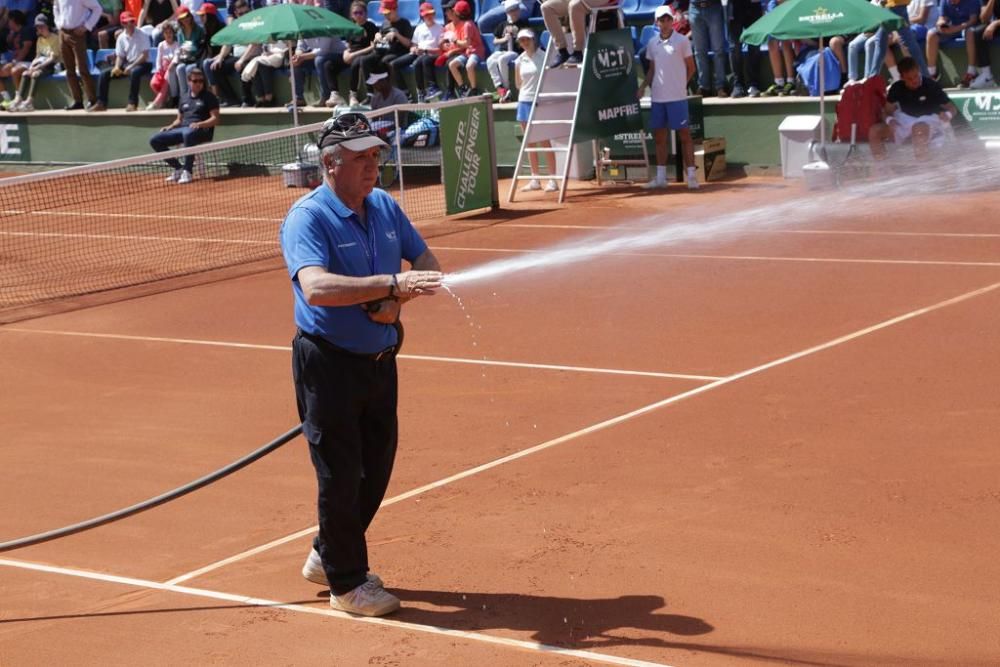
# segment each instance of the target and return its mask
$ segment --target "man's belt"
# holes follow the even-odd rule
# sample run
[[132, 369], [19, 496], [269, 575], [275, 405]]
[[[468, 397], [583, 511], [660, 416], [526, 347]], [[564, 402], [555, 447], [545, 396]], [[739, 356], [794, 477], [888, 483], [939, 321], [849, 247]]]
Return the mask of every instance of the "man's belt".
[[400, 346], [398, 343], [375, 353], [359, 353], [345, 349], [334, 344], [322, 337], [308, 333], [299, 329], [298, 333], [302, 337], [314, 343], [318, 346], [343, 355], [356, 358], [370, 360], [376, 362], [392, 359], [398, 351]]

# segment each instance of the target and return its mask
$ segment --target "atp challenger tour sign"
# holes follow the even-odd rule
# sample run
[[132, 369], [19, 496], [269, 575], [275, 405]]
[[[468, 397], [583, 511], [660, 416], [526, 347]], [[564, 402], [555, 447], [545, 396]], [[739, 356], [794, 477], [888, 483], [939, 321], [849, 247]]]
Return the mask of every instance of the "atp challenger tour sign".
[[576, 128], [574, 140], [580, 142], [611, 136], [616, 134], [642, 131], [643, 125], [639, 102], [636, 97], [637, 85], [633, 44], [630, 32], [623, 30], [594, 32], [588, 38], [585, 61], [581, 75], [583, 79], [576, 111]]
[[448, 215], [476, 209], [487, 208], [492, 205], [492, 172], [485, 102], [458, 106], [445, 107], [440, 110], [440, 125], [443, 171], [446, 199], [446, 211]]

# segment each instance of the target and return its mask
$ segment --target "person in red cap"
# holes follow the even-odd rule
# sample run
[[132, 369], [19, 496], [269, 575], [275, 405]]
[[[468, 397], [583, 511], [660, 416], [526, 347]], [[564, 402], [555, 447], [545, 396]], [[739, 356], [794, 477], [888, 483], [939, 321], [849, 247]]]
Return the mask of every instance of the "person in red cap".
[[[447, 65], [458, 91], [458, 96], [462, 97], [482, 94], [476, 84], [476, 69], [479, 63], [484, 61], [486, 56], [485, 46], [478, 28], [472, 18], [472, 8], [466, 0], [460, 0], [454, 5], [455, 19], [453, 29], [455, 37], [452, 53], [449, 57]], [[468, 85], [463, 85], [462, 71], [464, 68], [468, 81]]]
[[148, 52], [151, 47], [150, 39], [143, 31], [137, 30], [135, 17], [130, 12], [121, 12], [119, 19], [123, 29], [116, 42], [113, 68], [101, 72], [98, 82], [98, 95], [96, 103], [90, 106], [88, 111], [99, 112], [107, 109], [110, 82], [112, 78], [129, 76], [129, 90], [126, 111], [133, 111], [137, 110], [139, 88], [142, 79], [151, 73], [152, 65], [148, 60]]
[[177, 20], [179, 27], [177, 38], [179, 45], [179, 49], [176, 58], [177, 63], [173, 71], [173, 82], [180, 98], [184, 98], [188, 91], [187, 81], [189, 69], [199, 68], [205, 48], [206, 40], [205, 31], [197, 22], [188, 7], [181, 5], [177, 11]]
[[385, 18], [373, 40], [373, 51], [361, 57], [359, 66], [365, 76], [375, 71], [387, 70], [395, 83], [401, 88], [407, 87], [401, 76], [401, 70], [409, 54], [413, 35], [413, 27], [408, 20], [400, 16], [398, 10], [398, 0], [381, 0], [379, 11]]
[[397, 67], [401, 69], [407, 64], [413, 64], [417, 88], [417, 96], [415, 101], [422, 103], [431, 95], [441, 95], [435, 83], [434, 61], [440, 53], [440, 42], [444, 27], [436, 22], [436, 12], [434, 6], [429, 2], [423, 2], [419, 8], [421, 19], [421, 23], [414, 29], [408, 61], [397, 61]]

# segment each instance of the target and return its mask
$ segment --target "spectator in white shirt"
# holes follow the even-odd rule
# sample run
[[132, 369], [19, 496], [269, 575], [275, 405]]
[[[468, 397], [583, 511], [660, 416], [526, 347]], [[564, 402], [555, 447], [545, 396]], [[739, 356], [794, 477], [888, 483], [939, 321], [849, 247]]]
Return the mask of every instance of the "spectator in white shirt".
[[80, 110], [85, 108], [82, 99], [80, 78], [87, 96], [88, 106], [96, 103], [96, 92], [93, 78], [90, 73], [87, 52], [87, 35], [97, 24], [101, 17], [103, 10], [98, 0], [54, 0], [53, 7], [55, 24], [59, 32], [62, 61], [65, 67], [67, 82], [74, 100], [72, 104], [66, 107], [67, 110]]
[[112, 78], [128, 76], [130, 84], [126, 111], [133, 111], [137, 110], [139, 88], [142, 78], [150, 74], [152, 70], [152, 64], [148, 60], [148, 51], [151, 47], [150, 39], [143, 31], [137, 30], [135, 17], [127, 10], [120, 14], [120, 23], [124, 29], [116, 40], [115, 63], [112, 69], [103, 71], [99, 77], [97, 102], [89, 107], [88, 111], [103, 111], [107, 109], [110, 82]]

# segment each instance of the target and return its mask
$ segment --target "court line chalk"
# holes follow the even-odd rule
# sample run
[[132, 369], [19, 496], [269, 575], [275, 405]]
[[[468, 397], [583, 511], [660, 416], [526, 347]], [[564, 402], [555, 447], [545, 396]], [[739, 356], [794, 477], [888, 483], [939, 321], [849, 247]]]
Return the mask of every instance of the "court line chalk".
[[[892, 318], [806, 349], [728, 376], [573, 432], [422, 486], [383, 501], [382, 507], [390, 505], [501, 465], [610, 427], [689, 398], [735, 382], [739, 380], [837, 346], [940, 309], [977, 297], [1000, 288], [1000, 282], [992, 284]], [[273, 541], [170, 579], [167, 583], [174, 584], [189, 580], [315, 532], [318, 527], [314, 525]]]
[[[530, 363], [480, 359], [400, 354], [399, 359], [408, 360], [488, 366], [521, 368], [541, 370], [648, 377], [697, 381], [713, 381], [719, 379], [718, 376], [621, 369], [615, 369]], [[50, 330], [12, 327], [3, 327], [0, 331], [92, 338], [209, 346], [232, 348], [290, 352], [292, 347], [260, 344], [177, 338]]]
[[287, 603], [205, 589], [174, 585], [136, 578], [120, 576], [71, 568], [59, 567], [18, 560], [0, 559], [0, 566], [9, 567], [87, 579], [141, 588], [231, 602], [236, 604], [284, 610], [291, 612], [317, 615], [428, 634], [445, 636], [456, 639], [479, 642], [585, 660], [591, 662], [632, 667], [671, 667], [660, 663], [655, 663], [582, 650], [564, 648], [540, 643], [389, 619], [354, 616], [325, 607], [313, 607], [301, 604]]

